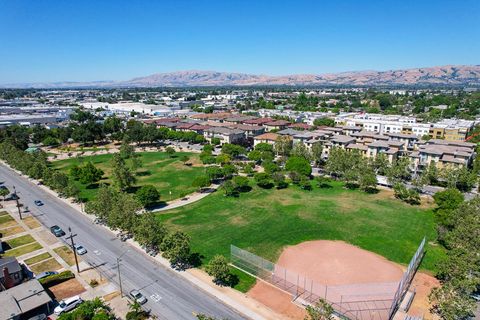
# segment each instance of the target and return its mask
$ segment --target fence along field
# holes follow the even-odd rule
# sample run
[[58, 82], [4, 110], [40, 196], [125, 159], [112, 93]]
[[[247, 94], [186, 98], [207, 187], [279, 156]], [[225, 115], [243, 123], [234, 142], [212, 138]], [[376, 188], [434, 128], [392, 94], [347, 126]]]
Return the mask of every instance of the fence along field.
[[417, 270], [424, 253], [425, 239], [424, 238], [412, 259], [406, 271], [399, 282], [377, 282], [341, 285], [327, 285], [319, 283], [301, 274], [292, 271], [280, 265], [271, 262], [247, 251], [231, 245], [231, 260], [233, 266], [254, 276], [259, 279], [268, 283], [279, 289], [292, 295], [292, 300], [302, 304], [313, 304], [321, 298], [330, 303], [338, 315], [348, 319], [359, 319], [382, 320], [392, 319], [410, 285]]

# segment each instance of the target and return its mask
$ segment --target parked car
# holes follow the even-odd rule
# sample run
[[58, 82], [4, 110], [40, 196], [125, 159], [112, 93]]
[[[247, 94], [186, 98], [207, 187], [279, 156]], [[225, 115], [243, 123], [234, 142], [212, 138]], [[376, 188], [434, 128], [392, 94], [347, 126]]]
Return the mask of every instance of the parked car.
[[130, 296], [136, 301], [140, 304], [142, 305], [146, 303], [147, 302], [147, 298], [141, 293], [137, 290], [133, 290], [131, 291], [130, 292]]
[[471, 294], [471, 296], [475, 301], [480, 302], [480, 293], [479, 292]]
[[35, 200], [34, 203], [36, 206], [42, 206], [45, 204], [40, 200]]
[[48, 320], [50, 319], [46, 314], [42, 313], [43, 314], [39, 314], [32, 317], [27, 320]]
[[39, 280], [43, 278], [45, 278], [52, 275], [58, 274], [58, 272], [54, 271], [45, 271], [47, 272], [43, 272], [35, 276], [35, 279]]
[[57, 225], [55, 225], [51, 227], [50, 228], [51, 233], [55, 235], [56, 237], [60, 237], [65, 235], [65, 232]]
[[133, 235], [128, 233], [121, 233], [120, 232], [119, 237], [122, 242], [124, 242], [129, 239], [133, 237]]
[[75, 296], [60, 301], [58, 306], [54, 308], [54, 312], [56, 315], [60, 315], [61, 313], [70, 311], [77, 307], [77, 306], [83, 302], [83, 301], [79, 296]]
[[74, 248], [77, 253], [77, 254], [82, 255], [87, 253], [87, 252], [86, 248], [81, 245], [77, 244], [76, 245], [75, 243]]

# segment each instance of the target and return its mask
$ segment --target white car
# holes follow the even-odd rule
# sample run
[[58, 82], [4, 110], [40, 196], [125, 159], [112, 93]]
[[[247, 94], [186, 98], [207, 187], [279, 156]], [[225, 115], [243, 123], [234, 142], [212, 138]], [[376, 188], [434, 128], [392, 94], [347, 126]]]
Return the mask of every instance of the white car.
[[81, 245], [76, 244], [75, 243], [74, 248], [76, 251], [78, 255], [82, 255], [87, 253], [87, 252], [86, 248]]
[[54, 312], [56, 315], [60, 315], [61, 313], [70, 311], [77, 307], [77, 306], [83, 302], [83, 301], [79, 296], [75, 296], [63, 300], [59, 302], [59, 306], [55, 307]]
[[137, 290], [133, 290], [130, 292], [130, 296], [136, 301], [140, 304], [142, 305], [146, 303], [147, 302], [147, 298], [141, 293]]

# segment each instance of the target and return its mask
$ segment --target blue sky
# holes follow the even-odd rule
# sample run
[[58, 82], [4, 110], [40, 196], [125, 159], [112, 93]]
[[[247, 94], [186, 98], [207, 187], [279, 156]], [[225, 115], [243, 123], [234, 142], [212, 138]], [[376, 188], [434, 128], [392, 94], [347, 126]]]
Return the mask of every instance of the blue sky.
[[319, 73], [374, 69], [382, 70], [452, 64], [480, 64], [480, 0], [444, 1], [409, 1], [355, 1], [351, 0], [323, 1], [249, 1], [217, 0], [177, 1], [104, 0], [86, 1], [0, 0], [0, 83], [57, 81], [124, 80], [153, 73], [196, 69], [278, 75], [301, 73]]

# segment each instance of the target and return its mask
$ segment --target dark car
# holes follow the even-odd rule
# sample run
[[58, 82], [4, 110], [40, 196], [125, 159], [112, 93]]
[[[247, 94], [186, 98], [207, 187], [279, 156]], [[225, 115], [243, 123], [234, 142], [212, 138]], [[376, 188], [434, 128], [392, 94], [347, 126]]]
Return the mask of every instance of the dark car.
[[34, 203], [36, 206], [42, 206], [45, 204], [40, 200], [35, 200]]
[[57, 225], [55, 225], [51, 227], [50, 228], [51, 233], [55, 235], [56, 237], [60, 237], [65, 235], [65, 232]]

